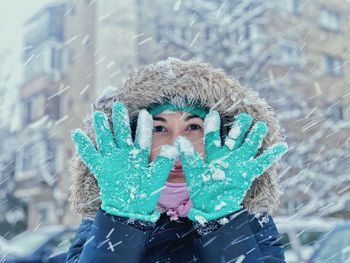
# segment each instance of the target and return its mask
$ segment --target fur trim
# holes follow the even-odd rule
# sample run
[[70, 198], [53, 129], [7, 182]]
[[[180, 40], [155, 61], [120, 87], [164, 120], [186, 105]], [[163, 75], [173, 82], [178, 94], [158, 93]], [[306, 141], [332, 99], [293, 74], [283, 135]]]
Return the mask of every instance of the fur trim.
[[[130, 75], [124, 86], [115, 90], [115, 96], [99, 97], [92, 107], [92, 112], [87, 115], [81, 127], [92, 141], [96, 143], [91, 114], [95, 111], [103, 111], [108, 117], [111, 128], [112, 126], [112, 105], [116, 100], [124, 103], [129, 112], [131, 123], [135, 122], [139, 111], [154, 103], [161, 103], [173, 98], [185, 98], [190, 102], [198, 103], [202, 106], [217, 110], [220, 114], [222, 121], [222, 137], [224, 138], [236, 117], [243, 112], [249, 114], [253, 117], [253, 122], [262, 121], [266, 124], [269, 130], [258, 154], [273, 144], [285, 140], [284, 131], [280, 126], [271, 108], [264, 99], [258, 97], [258, 93], [249, 88], [243, 87], [235, 80], [231, 79], [221, 70], [212, 68], [211, 66], [196, 59], [185, 61], [169, 58], [168, 60], [145, 66]], [[75, 210], [84, 217], [93, 219], [101, 203], [99, 196], [99, 190], [96, 179], [76, 153], [72, 160], [71, 170], [75, 178], [70, 199]], [[244, 198], [243, 205], [250, 213], [260, 213], [264, 212], [271, 213], [278, 205], [281, 192], [278, 187], [276, 173], [276, 163], [253, 182], [252, 186]]]

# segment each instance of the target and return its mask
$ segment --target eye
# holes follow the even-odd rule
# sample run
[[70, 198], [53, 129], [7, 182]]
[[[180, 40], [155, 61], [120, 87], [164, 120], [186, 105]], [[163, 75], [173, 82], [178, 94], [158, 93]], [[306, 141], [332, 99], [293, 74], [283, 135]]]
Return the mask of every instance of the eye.
[[197, 124], [190, 124], [189, 129], [192, 130], [197, 130], [201, 129], [201, 126]]
[[153, 132], [161, 132], [165, 131], [165, 128], [162, 126], [154, 126], [153, 128]]

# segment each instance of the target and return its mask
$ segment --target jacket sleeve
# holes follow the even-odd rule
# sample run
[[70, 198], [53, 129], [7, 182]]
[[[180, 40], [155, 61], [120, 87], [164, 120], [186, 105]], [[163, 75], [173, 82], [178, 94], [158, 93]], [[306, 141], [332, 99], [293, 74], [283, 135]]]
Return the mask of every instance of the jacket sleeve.
[[72, 243], [71, 247], [70, 247], [66, 257], [66, 263], [74, 263], [78, 262], [79, 258], [80, 255], [83, 249], [83, 247], [87, 239], [87, 237], [91, 229], [93, 222], [92, 220], [87, 219], [83, 219], [82, 222], [77, 231], [76, 236]]
[[118, 217], [110, 215], [100, 209], [97, 213], [94, 221], [88, 220], [84, 220], [79, 228], [75, 239], [67, 255], [66, 262], [69, 263], [79, 263], [102, 262], [107, 263], [112, 262], [117, 263], [122, 262], [126, 262], [130, 263], [135, 262], [139, 262], [146, 250], [149, 237], [149, 230], [153, 228], [153, 224], [139, 220], [133, 220], [135, 226], [130, 226], [130, 219], [122, 217]]
[[252, 215], [249, 215], [247, 211], [242, 210], [230, 216], [230, 221], [216, 230], [199, 237], [195, 240], [195, 246], [196, 252], [201, 262], [234, 262], [257, 263], [278, 263], [284, 262], [284, 256], [283, 247], [280, 240], [278, 232], [274, 223], [270, 215], [268, 222], [260, 224], [259, 220]]

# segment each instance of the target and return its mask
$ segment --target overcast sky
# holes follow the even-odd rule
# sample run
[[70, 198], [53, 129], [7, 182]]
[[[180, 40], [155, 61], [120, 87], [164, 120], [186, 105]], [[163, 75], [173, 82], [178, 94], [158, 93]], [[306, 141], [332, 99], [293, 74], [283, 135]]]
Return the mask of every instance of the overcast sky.
[[23, 24], [26, 20], [47, 3], [52, 1], [42, 0], [15, 0], [5, 1], [1, 0], [0, 3], [0, 29], [1, 37], [0, 48], [11, 46], [17, 46], [22, 37], [22, 32]]
[[12, 72], [16, 72], [14, 80], [18, 80], [18, 74], [19, 68], [18, 63], [22, 63], [21, 59], [20, 61], [23, 45], [23, 23], [27, 20], [34, 14], [37, 12], [46, 4], [53, 2], [53, 0], [0, 0], [0, 35], [1, 39], [0, 44], [0, 55], [4, 49], [9, 57], [5, 61], [7, 70], [11, 70]]

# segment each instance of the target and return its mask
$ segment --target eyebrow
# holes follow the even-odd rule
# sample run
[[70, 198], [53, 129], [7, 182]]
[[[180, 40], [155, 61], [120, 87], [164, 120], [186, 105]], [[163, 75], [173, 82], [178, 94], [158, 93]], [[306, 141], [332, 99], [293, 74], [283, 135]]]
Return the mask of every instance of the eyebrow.
[[[198, 118], [204, 120], [200, 117], [192, 114], [190, 115], [188, 115], [185, 119], [185, 121], [188, 121], [194, 118]], [[154, 116], [153, 119], [154, 120], [156, 121], [167, 122], [167, 120], [161, 117]]]

